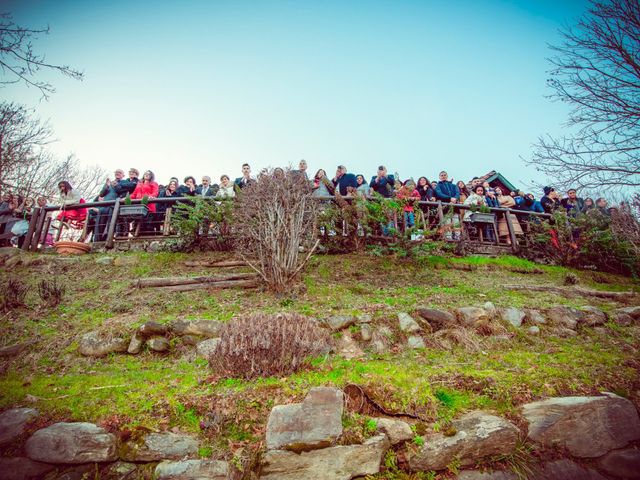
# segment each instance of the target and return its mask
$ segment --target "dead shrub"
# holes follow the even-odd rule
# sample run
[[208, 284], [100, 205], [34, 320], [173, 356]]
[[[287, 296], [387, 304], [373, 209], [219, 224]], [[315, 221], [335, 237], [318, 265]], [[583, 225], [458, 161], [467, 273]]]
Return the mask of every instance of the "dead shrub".
[[299, 314], [270, 314], [259, 313], [243, 317], [231, 321], [221, 328], [220, 341], [209, 358], [209, 365], [218, 374], [224, 377], [238, 377], [248, 379], [262, 377], [288, 375], [300, 369], [307, 358], [328, 353], [330, 346], [330, 337], [327, 331], [321, 328], [314, 322]]
[[58, 283], [58, 279], [55, 277], [51, 280], [43, 279], [38, 285], [38, 292], [40, 298], [45, 305], [52, 308], [60, 304], [64, 296], [66, 289], [64, 285]]
[[14, 309], [25, 306], [25, 302], [24, 301], [29, 287], [23, 282], [16, 278], [9, 278], [8, 280], [0, 285], [0, 310], [8, 311]]

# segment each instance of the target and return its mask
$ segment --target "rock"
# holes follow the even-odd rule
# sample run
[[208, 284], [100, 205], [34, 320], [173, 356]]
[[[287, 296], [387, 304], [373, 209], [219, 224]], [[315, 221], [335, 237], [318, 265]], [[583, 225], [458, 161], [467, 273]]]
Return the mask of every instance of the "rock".
[[0, 457], [0, 480], [30, 480], [41, 479], [49, 472], [55, 468], [55, 466], [45, 463], [37, 462], [25, 457]]
[[356, 323], [357, 319], [352, 316], [336, 315], [327, 318], [321, 321], [322, 324], [328, 327], [334, 332], [348, 327]]
[[495, 314], [497, 310], [495, 306], [492, 301], [487, 301], [483, 306], [483, 307], [487, 312], [488, 314], [493, 315]]
[[133, 462], [145, 462], [163, 460], [178, 460], [190, 456], [195, 456], [198, 452], [199, 444], [197, 440], [190, 436], [172, 433], [150, 433], [139, 439], [128, 441], [120, 448], [120, 459]]
[[596, 471], [592, 469], [584, 467], [568, 459], [562, 459], [544, 463], [543, 465], [534, 469], [533, 474], [528, 477], [537, 480], [606, 480], [606, 478]]
[[83, 356], [98, 357], [102, 357], [114, 352], [126, 352], [130, 343], [128, 339], [121, 336], [113, 336], [109, 334], [96, 331], [92, 331], [82, 336], [79, 346], [79, 351]]
[[138, 354], [141, 352], [143, 344], [144, 344], [144, 340], [140, 334], [137, 331], [132, 337], [130, 341], [127, 349], [127, 353], [132, 354]]
[[531, 309], [525, 309], [526, 315], [526, 322], [536, 325], [544, 324], [548, 323], [545, 317], [542, 313], [537, 310]]
[[101, 257], [95, 260], [96, 265], [97, 264], [104, 265], [112, 265], [114, 262], [114, 258], [112, 257]]
[[389, 448], [389, 443], [384, 435], [379, 435], [371, 438], [361, 445], [338, 446], [305, 452], [298, 454], [289, 451], [279, 450], [268, 451], [264, 456], [261, 473], [261, 480], [300, 480], [304, 479], [323, 480], [347, 480], [357, 477], [378, 474], [384, 453]]
[[629, 307], [621, 308], [615, 310], [616, 313], [619, 313], [628, 315], [634, 319], [635, 320], [640, 320], [640, 306], [633, 306]]
[[577, 332], [573, 329], [561, 326], [562, 327], [556, 327], [552, 330], [555, 335], [561, 338], [573, 337], [577, 336]]
[[152, 321], [148, 321], [139, 327], [138, 331], [143, 338], [147, 338], [153, 336], [161, 336], [165, 335], [168, 331], [168, 326], [157, 322]]
[[503, 470], [499, 470], [491, 472], [482, 472], [475, 470], [463, 470], [465, 471], [460, 471], [457, 477], [457, 480], [519, 480], [519, 477], [514, 473], [510, 471]]
[[118, 255], [114, 260], [114, 265], [119, 267], [124, 266], [134, 266], [139, 264], [140, 260], [137, 255]]
[[449, 328], [456, 323], [456, 318], [452, 313], [435, 309], [425, 308], [421, 308], [417, 310], [418, 315], [428, 322], [434, 332], [445, 328]]
[[382, 354], [387, 353], [389, 349], [385, 342], [379, 339], [376, 339], [371, 342], [371, 348], [374, 353], [378, 354]]
[[0, 414], [0, 446], [6, 445], [14, 441], [24, 433], [25, 428], [28, 423], [39, 415], [38, 410], [31, 408], [16, 408], [7, 410]]
[[369, 314], [361, 314], [356, 317], [357, 319], [357, 323], [362, 324], [366, 324], [371, 323], [372, 319], [372, 316]]
[[527, 333], [529, 333], [531, 335], [539, 335], [540, 333], [540, 329], [538, 326], [532, 325], [534, 326], [529, 326], [527, 329]]
[[219, 337], [220, 327], [221, 329], [221, 322], [212, 320], [196, 320], [194, 321], [178, 320], [170, 323], [169, 326], [170, 331], [176, 335], [180, 336], [189, 335], [203, 336], [209, 338]]
[[360, 348], [357, 343], [350, 334], [345, 332], [339, 340], [337, 347], [337, 354], [345, 359], [349, 360], [357, 358], [361, 358], [364, 356], [364, 352]]
[[386, 435], [392, 445], [395, 445], [413, 438], [414, 434], [409, 425], [405, 422], [400, 420], [385, 418], [376, 418], [377, 430], [376, 428], [377, 433]]
[[57, 423], [35, 432], [26, 442], [25, 451], [28, 457], [33, 460], [57, 464], [78, 464], [92, 462], [108, 462], [117, 460], [116, 449], [116, 439], [114, 435], [107, 432], [102, 428], [90, 423], [76, 422], [78, 423]]
[[163, 250], [163, 246], [161, 242], [156, 240], [155, 240], [151, 242], [150, 242], [147, 248], [148, 253], [149, 252], [159, 252]]
[[617, 325], [624, 326], [629, 326], [633, 324], [634, 322], [634, 318], [629, 315], [625, 313], [618, 312], [613, 315], [612, 319]]
[[403, 312], [400, 312], [396, 315], [398, 316], [399, 326], [400, 330], [407, 333], [415, 333], [421, 331], [422, 329], [418, 323], [407, 313]]
[[366, 342], [370, 341], [372, 338], [373, 330], [370, 324], [366, 323], [362, 323], [360, 326], [360, 331], [361, 339]]
[[119, 461], [110, 465], [101, 472], [100, 473], [100, 480], [118, 480], [140, 478], [143, 476], [141, 475], [135, 476], [134, 473], [137, 468], [136, 464]]
[[96, 468], [95, 464], [84, 464], [80, 465], [74, 466], [65, 469], [56, 476], [56, 480], [87, 480], [92, 477], [96, 477]]
[[150, 349], [156, 352], [165, 352], [169, 350], [170, 346], [169, 340], [164, 337], [156, 336], [148, 339], [147, 344]]
[[575, 330], [577, 325], [585, 315], [585, 313], [573, 308], [562, 306], [556, 306], [547, 310], [547, 317], [555, 325]]
[[312, 450], [329, 446], [342, 434], [343, 394], [341, 390], [330, 387], [316, 387], [311, 389], [302, 403], [275, 406], [269, 415], [266, 432], [266, 445], [268, 449], [283, 449], [297, 451]]
[[229, 470], [227, 462], [218, 460], [186, 460], [182, 461], [163, 461], [156, 466], [154, 478], [157, 480], [225, 480], [228, 478]]
[[617, 450], [610, 452], [598, 460], [598, 465], [605, 474], [632, 480], [640, 479], [640, 450], [636, 447], [623, 450]]
[[421, 349], [426, 348], [426, 346], [422, 337], [417, 335], [413, 335], [408, 337], [407, 342], [407, 346], [412, 349]]
[[455, 459], [459, 460], [461, 466], [474, 465], [479, 458], [495, 455], [507, 455], [512, 453], [516, 445], [519, 433], [518, 428], [510, 422], [502, 418], [479, 411], [473, 411], [452, 422], [456, 432], [454, 436], [446, 436], [441, 433], [430, 434], [424, 437], [425, 443], [418, 451], [409, 457], [409, 465], [412, 471], [442, 470]]
[[591, 306], [584, 306], [581, 310], [586, 314], [581, 318], [580, 323], [587, 326], [592, 327], [598, 326], [602, 325], [607, 322], [608, 318], [607, 314], [601, 310], [595, 307]]
[[[197, 355], [206, 359], [208, 359], [215, 350], [217, 346], [221, 340], [220, 338], [212, 338], [199, 342], [196, 347]], [[186, 335], [183, 339], [188, 337]]]
[[196, 346], [200, 341], [200, 340], [197, 336], [191, 335], [185, 335], [181, 337], [181, 339], [183, 344], [191, 346]]
[[590, 458], [601, 456], [611, 450], [623, 447], [629, 442], [640, 439], [640, 419], [634, 405], [628, 400], [611, 393], [606, 392], [604, 396], [582, 397], [559, 397], [531, 403], [523, 405], [523, 414], [529, 425], [529, 438], [545, 446], [557, 446], [566, 450], [575, 457]]
[[522, 324], [526, 316], [525, 312], [517, 308], [509, 307], [510, 308], [500, 309], [500, 316], [502, 320], [509, 323], [515, 327], [520, 327]]
[[488, 313], [483, 308], [475, 307], [462, 307], [455, 310], [458, 319], [463, 326], [468, 326], [472, 327], [476, 325], [477, 322], [490, 320]]

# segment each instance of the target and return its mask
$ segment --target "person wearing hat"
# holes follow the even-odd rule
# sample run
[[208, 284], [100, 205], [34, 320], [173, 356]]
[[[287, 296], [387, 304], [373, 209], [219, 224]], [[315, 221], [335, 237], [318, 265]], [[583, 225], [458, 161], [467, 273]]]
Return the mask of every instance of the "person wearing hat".
[[546, 214], [547, 213], [552, 213], [561, 206], [561, 203], [557, 193], [554, 188], [549, 186], [545, 186], [543, 190], [544, 190], [544, 196], [539, 200]]

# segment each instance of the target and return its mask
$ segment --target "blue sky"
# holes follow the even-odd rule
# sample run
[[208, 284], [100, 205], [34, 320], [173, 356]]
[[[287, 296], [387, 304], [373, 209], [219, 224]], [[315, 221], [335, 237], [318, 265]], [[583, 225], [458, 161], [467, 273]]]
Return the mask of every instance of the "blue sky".
[[432, 179], [444, 168], [456, 179], [466, 180], [495, 168], [519, 186], [539, 177], [534, 168], [525, 166], [520, 157], [530, 157], [531, 145], [541, 133], [558, 133], [568, 113], [565, 106], [547, 100], [548, 44], [558, 43], [558, 28], [575, 22], [588, 6], [585, 1], [368, 1], [118, 1], [4, 1], [2, 10], [11, 12], [18, 23], [35, 27], [50, 24], [51, 33], [34, 44], [51, 62], [68, 64], [86, 73], [82, 82], [45, 72], [39, 77], [54, 83], [58, 91], [45, 103], [35, 89], [16, 85], [0, 90], [2, 97], [35, 107], [40, 118], [49, 119], [58, 140], [51, 148], [62, 155], [73, 151], [84, 164], [100, 164], [110, 171], [117, 168], [153, 169], [160, 183], [175, 175], [239, 176], [241, 164], [248, 161], [255, 172], [265, 166], [284, 166], [305, 157], [313, 174], [320, 167], [333, 174], [337, 164], [345, 164], [350, 171], [371, 177], [381, 163], [404, 178], [425, 175]]

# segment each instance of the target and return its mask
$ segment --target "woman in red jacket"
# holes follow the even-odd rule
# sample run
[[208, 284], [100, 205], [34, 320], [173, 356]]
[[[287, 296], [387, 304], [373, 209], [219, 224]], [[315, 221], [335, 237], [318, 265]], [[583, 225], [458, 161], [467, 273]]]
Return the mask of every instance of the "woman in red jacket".
[[[144, 173], [142, 180], [138, 182], [134, 191], [129, 198], [134, 199], [142, 199], [145, 195], [150, 200], [157, 198], [159, 191], [159, 187], [155, 181], [155, 174], [149, 170]], [[151, 214], [146, 217], [141, 223], [141, 233], [149, 233], [155, 230], [156, 225], [153, 224], [154, 213], [156, 212], [156, 204], [150, 202], [148, 205], [148, 209]]]

